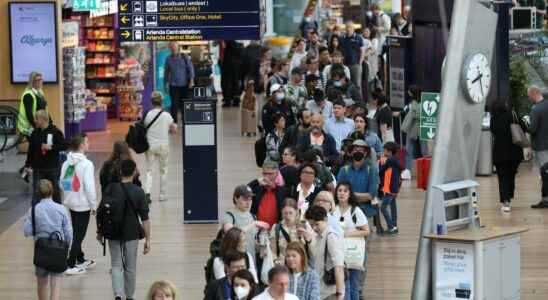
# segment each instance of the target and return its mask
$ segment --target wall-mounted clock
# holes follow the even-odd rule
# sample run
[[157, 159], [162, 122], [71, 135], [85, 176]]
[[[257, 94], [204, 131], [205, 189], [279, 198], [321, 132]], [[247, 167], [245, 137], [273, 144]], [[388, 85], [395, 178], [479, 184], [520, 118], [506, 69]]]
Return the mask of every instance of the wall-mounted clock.
[[479, 52], [470, 55], [465, 61], [462, 71], [462, 86], [469, 101], [475, 104], [483, 102], [489, 93], [491, 85], [491, 69], [490, 62], [485, 54]]

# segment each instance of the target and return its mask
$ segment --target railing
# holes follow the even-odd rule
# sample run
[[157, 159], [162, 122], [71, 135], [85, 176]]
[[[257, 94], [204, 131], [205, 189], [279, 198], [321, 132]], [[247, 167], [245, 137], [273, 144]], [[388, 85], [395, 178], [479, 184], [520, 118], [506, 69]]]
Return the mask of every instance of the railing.
[[17, 132], [16, 124], [18, 115], [18, 110], [10, 106], [0, 105], [0, 153], [6, 152], [14, 148], [18, 145], [23, 141], [23, 137]]

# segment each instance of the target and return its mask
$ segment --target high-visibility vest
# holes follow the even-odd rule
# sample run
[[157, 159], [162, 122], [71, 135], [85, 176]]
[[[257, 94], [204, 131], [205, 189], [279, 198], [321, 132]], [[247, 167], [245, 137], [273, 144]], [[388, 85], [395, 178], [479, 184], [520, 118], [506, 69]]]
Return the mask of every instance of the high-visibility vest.
[[30, 136], [34, 128], [31, 126], [30, 122], [27, 118], [26, 110], [23, 99], [24, 99], [26, 95], [31, 95], [32, 99], [33, 99], [32, 112], [33, 117], [35, 117], [37, 108], [37, 104], [38, 98], [32, 90], [26, 89], [21, 98], [17, 124], [17, 128], [20, 133], [27, 136]]

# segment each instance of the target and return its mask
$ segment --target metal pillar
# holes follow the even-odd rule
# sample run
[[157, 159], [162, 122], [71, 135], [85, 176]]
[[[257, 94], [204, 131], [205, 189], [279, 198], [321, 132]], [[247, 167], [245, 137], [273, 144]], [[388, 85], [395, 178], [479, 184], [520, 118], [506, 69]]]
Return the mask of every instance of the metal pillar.
[[441, 98], [433, 158], [430, 171], [428, 189], [424, 209], [415, 270], [412, 295], [412, 300], [419, 300], [432, 299], [432, 261], [430, 240], [424, 239], [424, 235], [432, 232], [433, 224], [433, 202], [444, 200], [435, 198], [431, 186], [462, 180], [473, 179], [475, 174], [481, 128], [481, 123], [484, 111], [484, 103], [472, 104], [466, 100], [461, 83], [461, 77], [462, 67], [467, 57], [476, 52], [481, 51], [492, 61], [497, 21], [497, 14], [485, 5], [486, 1], [474, 0], [454, 2], [450, 33], [447, 47], [446, 66], [442, 76], [442, 83]]

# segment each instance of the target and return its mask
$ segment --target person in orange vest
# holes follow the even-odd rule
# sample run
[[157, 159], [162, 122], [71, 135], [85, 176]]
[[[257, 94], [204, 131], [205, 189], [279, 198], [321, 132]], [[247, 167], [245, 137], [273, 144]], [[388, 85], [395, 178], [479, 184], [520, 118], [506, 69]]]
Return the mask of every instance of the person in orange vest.
[[396, 200], [401, 184], [401, 174], [402, 168], [400, 162], [397, 157], [399, 146], [393, 142], [387, 142], [384, 146], [384, 154], [380, 159], [379, 167], [380, 181], [380, 191], [383, 195], [382, 199], [381, 210], [385, 218], [388, 227], [387, 234], [393, 235], [398, 233], [397, 224], [397, 209]]

